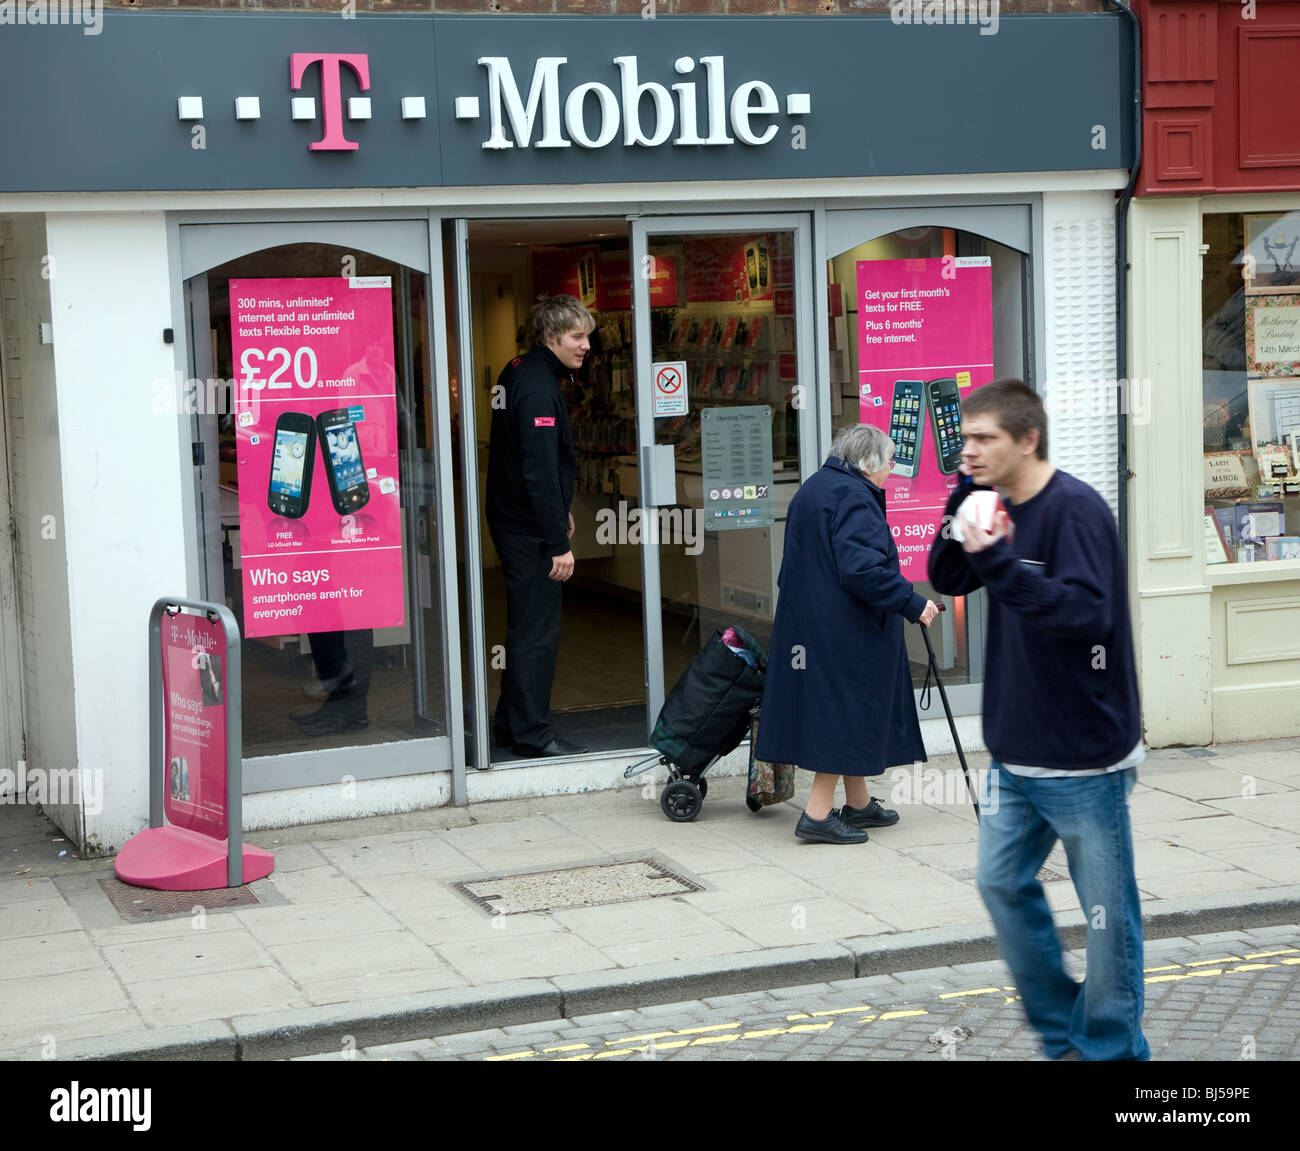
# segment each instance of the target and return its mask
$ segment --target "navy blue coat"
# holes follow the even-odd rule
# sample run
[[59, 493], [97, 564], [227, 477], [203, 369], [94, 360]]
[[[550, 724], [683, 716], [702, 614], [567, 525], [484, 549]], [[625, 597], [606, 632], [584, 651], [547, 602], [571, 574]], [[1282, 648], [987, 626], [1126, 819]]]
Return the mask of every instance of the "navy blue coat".
[[900, 574], [898, 553], [885, 518], [885, 494], [856, 469], [832, 457], [800, 489], [790, 503], [756, 752], [760, 759], [838, 775], [875, 776], [889, 767], [925, 760], [904, 638], [904, 620], [917, 621], [927, 603]]

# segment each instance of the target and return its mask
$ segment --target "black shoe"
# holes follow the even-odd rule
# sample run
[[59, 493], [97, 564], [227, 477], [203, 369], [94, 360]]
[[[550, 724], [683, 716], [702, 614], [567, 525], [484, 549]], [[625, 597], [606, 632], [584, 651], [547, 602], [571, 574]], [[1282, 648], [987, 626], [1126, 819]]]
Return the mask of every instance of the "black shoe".
[[541, 747], [524, 744], [515, 744], [512, 749], [516, 755], [525, 758], [536, 758], [566, 756], [588, 753], [591, 748], [575, 744], [557, 735], [548, 743]]
[[866, 808], [856, 809], [846, 804], [841, 810], [841, 817], [849, 826], [861, 829], [887, 827], [897, 823], [900, 817], [897, 811], [883, 808], [878, 799], [873, 797]]
[[305, 736], [321, 736], [345, 732], [362, 730], [368, 726], [368, 716], [327, 705], [306, 716], [291, 716]]
[[832, 809], [827, 818], [822, 820], [815, 820], [808, 816], [806, 812], [802, 813], [796, 826], [795, 833], [797, 837], [812, 842], [839, 844], [863, 843], [868, 841], [868, 832], [864, 829], [852, 827], [841, 818], [839, 811]]
[[356, 671], [346, 662], [339, 673], [327, 679], [304, 682], [301, 686], [302, 693], [312, 698], [325, 699], [333, 695], [349, 693], [356, 685]]

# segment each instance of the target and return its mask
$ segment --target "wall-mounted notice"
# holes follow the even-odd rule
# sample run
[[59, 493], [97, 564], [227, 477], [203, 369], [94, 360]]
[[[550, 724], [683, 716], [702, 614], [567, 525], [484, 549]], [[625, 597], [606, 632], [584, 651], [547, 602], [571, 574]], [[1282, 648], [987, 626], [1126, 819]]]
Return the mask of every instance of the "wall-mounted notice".
[[249, 636], [399, 626], [404, 622], [392, 296], [390, 277], [231, 280], [230, 287], [231, 329], [236, 381], [236, 430], [244, 608], [243, 632]]
[[940, 257], [857, 262], [857, 288], [860, 419], [887, 432], [895, 444], [895, 467], [885, 486], [889, 523], [899, 547], [901, 573], [910, 580], [925, 579], [926, 561], [949, 492], [955, 484], [963, 444], [961, 410], [963, 396], [993, 378], [991, 263], [990, 257]]
[[654, 400], [653, 413], [655, 417], [678, 416], [688, 414], [687, 365], [685, 361], [653, 363], [652, 368], [654, 384]]
[[1300, 306], [1296, 295], [1266, 294], [1247, 296], [1245, 330], [1248, 374], [1255, 377], [1300, 377]]
[[766, 405], [705, 409], [701, 413], [705, 530], [724, 530], [771, 526], [774, 521], [772, 486], [773, 469], [771, 407]]

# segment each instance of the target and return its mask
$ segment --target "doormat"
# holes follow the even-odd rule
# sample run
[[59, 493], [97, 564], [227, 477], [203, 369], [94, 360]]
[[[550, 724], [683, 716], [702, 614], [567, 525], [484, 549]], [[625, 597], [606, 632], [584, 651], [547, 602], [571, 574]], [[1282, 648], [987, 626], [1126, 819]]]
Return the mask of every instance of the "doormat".
[[554, 911], [620, 903], [687, 894], [703, 890], [701, 886], [675, 873], [656, 860], [648, 859], [549, 870], [455, 883], [451, 886], [493, 916]]
[[99, 879], [100, 886], [123, 920], [136, 921], [174, 917], [193, 914], [196, 907], [211, 911], [243, 906], [257, 905], [261, 902], [248, 886], [197, 891], [166, 891], [139, 887], [127, 884], [115, 878]]

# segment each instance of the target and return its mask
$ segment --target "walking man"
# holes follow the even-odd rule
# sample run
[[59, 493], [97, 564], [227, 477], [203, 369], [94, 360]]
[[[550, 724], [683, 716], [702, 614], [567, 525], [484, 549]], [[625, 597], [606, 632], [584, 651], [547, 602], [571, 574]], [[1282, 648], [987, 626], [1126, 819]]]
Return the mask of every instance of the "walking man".
[[589, 750], [558, 737], [551, 724], [550, 702], [560, 635], [563, 584], [574, 574], [574, 558], [570, 542], [575, 527], [571, 512], [576, 469], [572, 430], [559, 383], [581, 367], [589, 348], [594, 322], [586, 308], [573, 296], [557, 295], [542, 300], [533, 310], [535, 347], [506, 366], [498, 381], [501, 404], [494, 403], [490, 437], [485, 517], [504, 572], [507, 588], [506, 661], [493, 723], [494, 743], [528, 757], [549, 757], [582, 753]]
[[[1046, 415], [1040, 398], [1020, 380], [1000, 380], [975, 390], [963, 403], [962, 480], [947, 501], [941, 534], [929, 556], [929, 577], [940, 594], [965, 595], [985, 586], [989, 601], [982, 727], [999, 802], [986, 808], [980, 826], [977, 882], [1030, 1023], [1039, 1031], [1046, 1055], [1091, 1060], [1145, 1060], [1150, 1050], [1140, 1027], [1144, 1001], [1142, 927], [1127, 801], [1144, 751], [1123, 557], [1112, 513], [1094, 489], [1048, 463]], [[1074, 885], [1087, 919], [1086, 980], [1078, 985], [1065, 971], [1053, 920], [1037, 872], [1058, 839], [1063, 843]], [[1004, 504], [987, 523], [968, 522], [962, 506], [973, 492], [995, 488]]]

